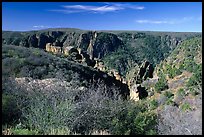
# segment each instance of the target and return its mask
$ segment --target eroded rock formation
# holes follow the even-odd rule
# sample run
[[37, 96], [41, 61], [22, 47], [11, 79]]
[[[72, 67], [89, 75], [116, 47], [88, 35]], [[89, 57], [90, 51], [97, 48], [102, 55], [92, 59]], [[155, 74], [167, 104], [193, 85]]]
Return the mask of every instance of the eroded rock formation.
[[148, 61], [144, 61], [139, 68], [139, 66], [138, 66], [134, 69], [136, 69], [135, 72], [136, 75], [132, 75], [128, 81], [128, 85], [130, 90], [130, 98], [136, 101], [140, 99], [142, 99], [148, 96], [148, 94], [145, 88], [141, 85], [143, 81], [144, 81], [148, 78], [153, 78], [153, 73], [154, 69], [152, 64]]
[[54, 54], [62, 54], [62, 48], [58, 46], [55, 46], [51, 43], [47, 43], [46, 46], [46, 51], [48, 52], [52, 52]]

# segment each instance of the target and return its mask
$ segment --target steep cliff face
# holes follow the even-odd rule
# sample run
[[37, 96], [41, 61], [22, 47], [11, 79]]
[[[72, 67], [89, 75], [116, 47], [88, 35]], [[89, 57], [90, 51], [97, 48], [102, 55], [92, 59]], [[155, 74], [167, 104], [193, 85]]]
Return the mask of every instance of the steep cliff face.
[[108, 33], [104, 33], [100, 32], [102, 33], [98, 33], [94, 44], [93, 47], [93, 56], [96, 58], [101, 58], [108, 54], [109, 53], [114, 51], [119, 48], [122, 48], [123, 43], [122, 42], [116, 35]]
[[130, 98], [136, 101], [140, 99], [146, 98], [148, 95], [148, 93], [146, 89], [142, 84], [147, 78], [153, 78], [153, 74], [154, 70], [153, 66], [149, 61], [145, 60], [140, 66], [137, 65], [131, 69], [133, 70], [128, 73], [127, 74], [127, 83], [130, 90]]
[[86, 51], [89, 55], [91, 60], [95, 58], [99, 58], [99, 59], [103, 57], [107, 54], [114, 51], [119, 48], [122, 44], [122, 41], [115, 35], [110, 33], [98, 32], [94, 31], [82, 32], [74, 32], [54, 31], [50, 31], [44, 32], [24, 32], [23, 34], [19, 33], [20, 34], [17, 33], [15, 37], [10, 37], [12, 32], [3, 32], [3, 44], [11, 45], [15, 45], [27, 47], [33, 47], [42, 49], [46, 49], [46, 44], [50, 42], [53, 46], [62, 47], [64, 48], [72, 46], [76, 48], [80, 48], [82, 51]]
[[114, 51], [122, 46], [123, 43], [122, 42], [116, 35], [109, 33], [99, 32], [93, 31], [95, 32], [89, 32], [81, 34], [79, 40], [78, 39], [78, 44], [77, 46], [88, 53], [90, 55], [90, 59], [93, 60], [94, 58], [98, 58], [100, 59], [106, 55], [107, 54]]

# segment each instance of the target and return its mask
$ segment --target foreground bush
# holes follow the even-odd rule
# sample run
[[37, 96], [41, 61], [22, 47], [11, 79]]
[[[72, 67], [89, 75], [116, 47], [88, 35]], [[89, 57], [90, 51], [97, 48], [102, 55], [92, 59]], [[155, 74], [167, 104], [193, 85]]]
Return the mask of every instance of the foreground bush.
[[[72, 87], [62, 90], [63, 88], [50, 89], [48, 93], [44, 91], [37, 86], [33, 88], [23, 89], [23, 86], [21, 85], [16, 92], [9, 91], [9, 93], [17, 96], [16, 101], [21, 111], [21, 116], [19, 119], [23, 126], [14, 130], [16, 134], [40, 134], [47, 135], [54, 134], [52, 135], [63, 134], [93, 134], [93, 131], [106, 131], [106, 134], [155, 134], [156, 132], [155, 126], [156, 122], [156, 117], [155, 113], [148, 111], [148, 103], [142, 101], [137, 103], [122, 99], [118, 93], [117, 89], [109, 89], [102, 83], [100, 82], [94, 86], [81, 90]], [[19, 87], [18, 83], [13, 87]], [[112, 91], [112, 94], [111, 94], [106, 91]], [[36, 131], [35, 133], [31, 131]]]

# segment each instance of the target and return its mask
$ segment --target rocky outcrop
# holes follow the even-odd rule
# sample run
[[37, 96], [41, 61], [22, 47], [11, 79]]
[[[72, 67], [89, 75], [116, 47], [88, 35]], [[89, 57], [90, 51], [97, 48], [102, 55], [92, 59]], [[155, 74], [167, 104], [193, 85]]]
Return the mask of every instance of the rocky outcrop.
[[72, 46], [68, 46], [64, 48], [63, 49], [62, 53], [67, 56], [70, 55], [74, 50], [75, 52], [75, 48]]
[[113, 69], [112, 68], [109, 72], [109, 74], [110, 74], [118, 80], [122, 82], [123, 82], [123, 79], [121, 75], [117, 70]]
[[[68, 51], [70, 47], [72, 47], [77, 48], [80, 53], [85, 52], [89, 55], [90, 60], [94, 60], [94, 58], [98, 58], [100, 59], [106, 55], [107, 54], [114, 51], [119, 48], [122, 44], [122, 41], [115, 35], [110, 33], [91, 31], [72, 32], [56, 31], [44, 31], [40, 32], [29, 32], [19, 33], [7, 32], [3, 33], [3, 34], [2, 40], [3, 44], [11, 45], [9, 44], [27, 47], [33, 47], [37, 48], [44, 49], [47, 51], [52, 52], [55, 54], [59, 52], [61, 50], [57, 47], [62, 47], [61, 51], [66, 55], [68, 55], [67, 51], [66, 51], [68, 46]], [[52, 43], [52, 48], [51, 46], [46, 48], [46, 43]], [[53, 47], [56, 46], [57, 48]]]
[[95, 58], [94, 60], [96, 61], [94, 68], [96, 69], [100, 69], [98, 70], [105, 72], [106, 68], [104, 65], [104, 62], [99, 59]]
[[62, 48], [57, 46], [55, 46], [51, 43], [47, 43], [46, 45], [46, 49], [44, 49], [48, 52], [50, 52], [54, 54], [61, 54], [62, 52]]
[[92, 39], [90, 39], [89, 45], [87, 49], [87, 53], [90, 55], [90, 59], [93, 60], [94, 56], [93, 54], [94, 52], [94, 48], [93, 48], [96, 40], [97, 34], [95, 31], [92, 37]]
[[136, 66], [132, 68], [134, 69], [127, 73], [129, 74], [127, 74], [128, 80], [128, 85], [130, 86], [136, 83], [136, 84], [140, 84], [144, 81], [149, 77], [149, 78], [153, 78], [153, 74], [154, 70], [153, 65], [148, 61], [144, 61], [140, 66], [136, 65]]
[[149, 76], [149, 78], [153, 78], [153, 73], [154, 69], [152, 64], [149, 63], [151, 62], [145, 61], [144, 61], [140, 67], [140, 68], [137, 75], [136, 79], [136, 83], [139, 84], [143, 83], [141, 82], [147, 79]]
[[80, 37], [78, 41], [77, 47], [78, 47], [85, 51], [89, 54], [91, 60], [95, 59], [93, 58], [97, 58], [101, 59], [105, 55], [116, 50], [117, 49], [123, 44], [121, 40], [115, 35], [110, 33], [99, 32], [93, 31], [89, 31], [91, 32], [83, 33], [80, 36]]
[[139, 84], [135, 84], [131, 87], [130, 92], [130, 99], [135, 101], [139, 101], [137, 100], [145, 98], [148, 96], [148, 92], [146, 91], [145, 87], [143, 87]]
[[103, 61], [99, 59], [95, 58], [94, 60], [96, 61], [94, 68], [107, 73], [108, 75], [115, 78], [115, 79], [120, 81], [125, 84], [127, 83], [125, 79], [123, 78], [122, 77], [120, 73], [116, 70], [115, 69], [107, 70], [109, 69], [105, 66]]
[[153, 78], [153, 73], [154, 69], [152, 64], [148, 61], [144, 61], [141, 65], [142, 66], [136, 66], [135, 74], [137, 75], [132, 75], [128, 81], [128, 85], [130, 90], [130, 98], [136, 101], [140, 99], [142, 99], [148, 96], [148, 94], [145, 88], [145, 87], [142, 86], [142, 82], [146, 80], [148, 78]]

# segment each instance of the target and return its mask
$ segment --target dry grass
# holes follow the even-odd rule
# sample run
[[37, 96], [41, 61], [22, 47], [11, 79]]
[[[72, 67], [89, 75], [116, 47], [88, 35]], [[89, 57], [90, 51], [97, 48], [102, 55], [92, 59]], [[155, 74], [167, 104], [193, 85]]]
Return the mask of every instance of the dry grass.
[[13, 135], [13, 134], [10, 128], [7, 128], [2, 131], [2, 135]]
[[111, 135], [108, 131], [104, 130], [94, 130], [89, 134], [92, 135]]

